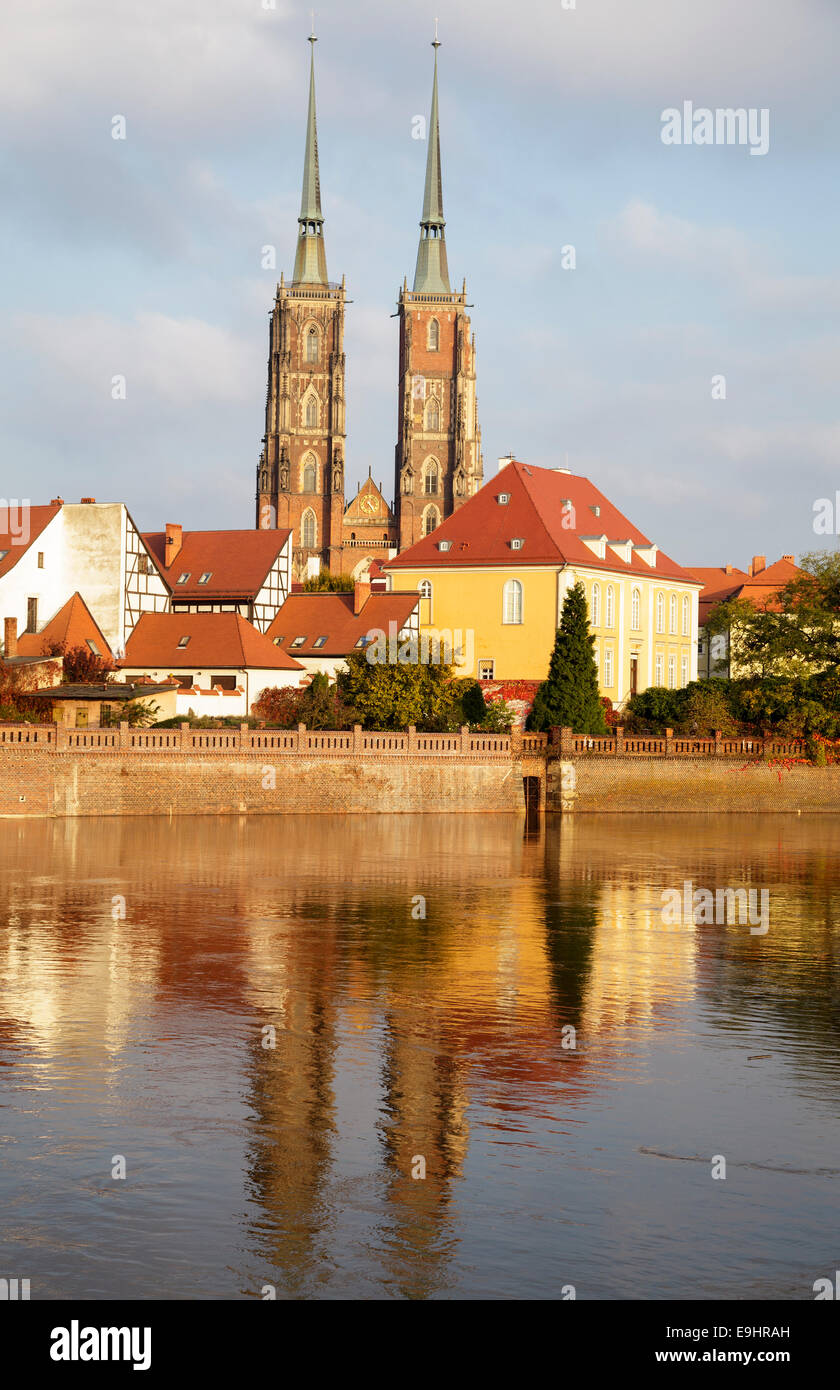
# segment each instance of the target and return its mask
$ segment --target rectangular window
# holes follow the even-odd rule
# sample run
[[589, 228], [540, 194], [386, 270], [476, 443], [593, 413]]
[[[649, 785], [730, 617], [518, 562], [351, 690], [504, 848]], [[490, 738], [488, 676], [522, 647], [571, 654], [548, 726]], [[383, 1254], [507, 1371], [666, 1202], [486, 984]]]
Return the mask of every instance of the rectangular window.
[[185, 675], [175, 675], [173, 678], [182, 689], [191, 689], [194, 684], [194, 674], [187, 674]]
[[37, 632], [38, 611], [38, 599], [31, 597], [27, 599], [27, 632], [32, 633]]
[[186, 635], [181, 637], [177, 645], [179, 649], [184, 649], [188, 644], [190, 640], [190, 635]]
[[219, 687], [225, 690], [231, 691], [236, 689], [236, 676], [227, 674], [213, 674], [211, 677], [211, 685], [214, 687]]
[[101, 656], [101, 653], [96, 643], [91, 639], [86, 639], [88, 647], [93, 654], [97, 656]]
[[44, 552], [37, 552], [37, 566], [40, 570], [44, 568]]
[[662, 655], [657, 655], [655, 659], [655, 686], [663, 686], [664, 660]]
[[478, 666], [478, 680], [492, 680], [494, 677], [494, 661], [491, 659], [487, 660], [479, 661]]
[[301, 636], [297, 636], [292, 640], [291, 646], [293, 649], [302, 647], [305, 643], [307, 639], [306, 635]]
[[608, 688], [613, 687], [613, 651], [607, 650], [604, 655], [604, 685]]
[[320, 648], [324, 646], [327, 640], [327, 635], [320, 635], [315, 641], [313, 645], [316, 648]]
[[676, 657], [670, 656], [668, 660], [668, 687], [673, 690], [676, 686]]
[[205, 572], [200, 575], [198, 582], [200, 584], [206, 584], [209, 580], [211, 576], [212, 572]]
[[273, 639], [275, 645], [280, 645], [285, 639], [285, 635], [280, 635]]
[[186, 583], [190, 576], [190, 572], [184, 572], [178, 577], [177, 584], [180, 585]]
[[689, 682], [689, 658], [684, 656], [681, 661], [681, 684], [684, 688]]

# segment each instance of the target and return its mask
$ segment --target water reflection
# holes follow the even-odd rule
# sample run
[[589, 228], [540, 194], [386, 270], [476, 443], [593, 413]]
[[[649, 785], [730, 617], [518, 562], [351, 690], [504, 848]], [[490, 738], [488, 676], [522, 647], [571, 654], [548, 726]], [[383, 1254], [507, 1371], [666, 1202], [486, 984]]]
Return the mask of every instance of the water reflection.
[[[10, 1215], [0, 1246], [3, 1266], [40, 1284], [39, 1296], [232, 1297], [275, 1285], [279, 1297], [551, 1295], [572, 1281], [582, 1297], [804, 1297], [826, 1260], [839, 1122], [838, 957], [839, 830], [832, 818], [570, 818], [523, 828], [515, 817], [273, 818], [4, 822], [0, 874], [0, 1059], [5, 1071], [0, 1198]], [[736, 924], [662, 926], [662, 893], [688, 882], [711, 889], [743, 885], [770, 889], [771, 926], [763, 938]], [[702, 1155], [728, 1153], [737, 1210], [709, 1182]], [[127, 1153], [129, 1181], [117, 1189], [105, 1162], [115, 1150]], [[758, 1224], [770, 1204], [773, 1232]]]

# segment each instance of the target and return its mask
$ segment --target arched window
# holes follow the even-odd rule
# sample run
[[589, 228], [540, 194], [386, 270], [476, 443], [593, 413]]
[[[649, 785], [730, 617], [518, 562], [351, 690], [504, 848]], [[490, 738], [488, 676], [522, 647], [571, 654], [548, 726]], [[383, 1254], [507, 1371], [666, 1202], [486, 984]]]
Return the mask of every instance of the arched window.
[[440, 406], [438, 402], [435, 398], [431, 398], [427, 404], [426, 411], [425, 427], [427, 431], [435, 432], [440, 430]]
[[504, 584], [503, 593], [503, 624], [521, 624], [523, 620], [523, 592], [521, 582], [515, 579], [511, 579]]
[[631, 628], [636, 631], [640, 630], [640, 592], [638, 588], [633, 588], [631, 600]]
[[428, 328], [427, 345], [429, 350], [434, 351], [439, 350], [440, 338], [440, 326], [438, 320], [433, 318], [429, 323]]
[[307, 363], [317, 363], [319, 355], [319, 337], [317, 328], [312, 324], [307, 333], [305, 359]]
[[305, 548], [314, 548], [317, 543], [317, 530], [315, 513], [309, 507], [303, 514], [301, 521], [301, 545]]
[[432, 621], [432, 607], [433, 589], [431, 581], [427, 580], [422, 580], [418, 585], [418, 592], [421, 599], [419, 620], [421, 625], [430, 625]]
[[606, 599], [605, 626], [609, 629], [614, 628], [614, 589], [612, 585], [608, 585], [606, 591]]
[[663, 592], [658, 592], [656, 602], [656, 632], [663, 633], [665, 629], [665, 600]]
[[428, 494], [436, 494], [438, 491], [438, 484], [439, 474], [437, 460], [431, 459], [424, 464], [424, 491]]
[[689, 595], [684, 595], [682, 602], [682, 633], [686, 636], [690, 636], [691, 617], [690, 600]]
[[305, 461], [303, 471], [303, 491], [306, 493], [314, 493], [317, 489], [317, 476], [316, 472], [315, 461], [312, 455], [308, 455]]
[[677, 630], [677, 619], [678, 607], [676, 594], [672, 593], [670, 597], [669, 612], [669, 629], [671, 634], [676, 634]]
[[260, 490], [264, 492], [268, 490], [268, 473], [267, 469], [262, 469], [260, 477]]
[[591, 625], [594, 627], [600, 626], [601, 606], [601, 592], [599, 583], [594, 583], [592, 590], [591, 615]]
[[439, 526], [439, 515], [436, 507], [431, 506], [426, 509], [423, 518], [423, 533], [426, 537], [433, 532]]
[[314, 395], [310, 395], [306, 400], [305, 409], [305, 425], [308, 427], [317, 427], [318, 423], [318, 405], [317, 400]]

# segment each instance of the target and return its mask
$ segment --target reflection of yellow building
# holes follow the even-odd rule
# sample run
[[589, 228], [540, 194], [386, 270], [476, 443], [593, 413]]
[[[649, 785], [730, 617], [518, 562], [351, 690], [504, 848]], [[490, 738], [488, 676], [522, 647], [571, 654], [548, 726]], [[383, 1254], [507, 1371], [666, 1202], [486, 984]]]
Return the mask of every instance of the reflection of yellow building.
[[421, 631], [462, 633], [456, 641], [473, 665], [461, 674], [500, 680], [545, 679], [566, 592], [578, 579], [584, 584], [596, 649], [601, 691], [618, 704], [634, 691], [653, 685], [681, 687], [696, 679], [697, 599], [700, 584], [638, 531], [588, 479], [560, 470], [541, 469], [513, 461], [437, 528], [385, 566], [393, 588], [416, 588], [422, 597]]

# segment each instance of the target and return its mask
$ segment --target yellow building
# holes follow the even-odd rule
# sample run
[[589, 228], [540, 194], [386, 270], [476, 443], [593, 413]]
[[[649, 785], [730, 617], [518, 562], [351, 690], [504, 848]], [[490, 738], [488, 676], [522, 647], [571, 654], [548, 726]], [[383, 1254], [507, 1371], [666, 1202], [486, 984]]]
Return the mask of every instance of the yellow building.
[[545, 679], [566, 592], [579, 579], [585, 587], [601, 691], [617, 705], [650, 685], [681, 687], [697, 678], [698, 600], [701, 584], [632, 525], [589, 480], [562, 469], [540, 469], [512, 459], [500, 461], [500, 473], [441, 524], [384, 566], [392, 588], [419, 590], [421, 634], [455, 634], [455, 646], [464, 653], [461, 674], [500, 681]]

